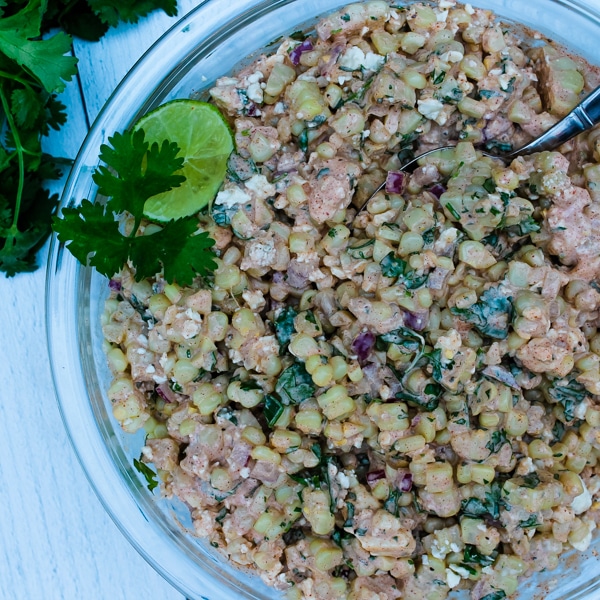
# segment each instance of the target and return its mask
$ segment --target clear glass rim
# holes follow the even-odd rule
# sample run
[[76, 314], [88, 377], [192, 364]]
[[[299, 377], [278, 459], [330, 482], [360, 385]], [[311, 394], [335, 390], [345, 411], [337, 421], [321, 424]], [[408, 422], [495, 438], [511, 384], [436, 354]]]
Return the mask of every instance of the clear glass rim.
[[[61, 397], [74, 389], [66, 390], [65, 375], [69, 369], [74, 370], [78, 390], [86, 389], [80, 355], [88, 350], [81, 346], [80, 322], [72, 317], [76, 313], [86, 327], [92, 315], [78, 311], [78, 301], [82, 290], [89, 285], [92, 270], [78, 266], [76, 261], [53, 236], [48, 257], [46, 288], [46, 328], [52, 375], [60, 412], [71, 443], [88, 479], [100, 501], [119, 529], [149, 564], [187, 597], [219, 599], [226, 597], [226, 592], [250, 599], [263, 599], [263, 594], [233, 580], [207, 561], [202, 572], [198, 567], [198, 563], [185, 556], [176, 548], [164, 543], [164, 535], [172, 534], [162, 523], [151, 523], [147, 516], [148, 509], [134, 493], [134, 483], [125, 481], [124, 473], [117, 468], [107, 447], [96, 415], [85, 401], [77, 412], [67, 410]], [[69, 205], [74, 198], [92, 197], [95, 190], [91, 177], [90, 165], [96, 166], [100, 146], [111, 132], [123, 127], [123, 114], [130, 115], [129, 124], [155, 106], [166, 89], [190, 69], [200, 44], [205, 52], [216, 48], [235, 28], [239, 29], [262, 14], [267, 14], [279, 8], [303, 0], [234, 0], [224, 8], [221, 0], [202, 0], [198, 5], [156, 41], [117, 87], [95, 121], [78, 155], [64, 190], [61, 206]], [[596, 23], [600, 31], [600, 7], [589, 6], [579, 0], [547, 0]], [[209, 8], [219, 15], [213, 19], [216, 27], [206, 35], [195, 32], [183, 43], [173, 43], [201, 22]], [[600, 588], [600, 578], [573, 590], [571, 598], [583, 598]], [[169, 73], [158, 83], [152, 79], [151, 73]], [[152, 90], [141, 104], [138, 89]], [[517, 0], [507, 0], [507, 4], [519, 5]], [[101, 472], [108, 473], [106, 478], [96, 477]], [[82, 187], [86, 188], [86, 195], [78, 194]], [[76, 430], [85, 426], [85, 434]]]

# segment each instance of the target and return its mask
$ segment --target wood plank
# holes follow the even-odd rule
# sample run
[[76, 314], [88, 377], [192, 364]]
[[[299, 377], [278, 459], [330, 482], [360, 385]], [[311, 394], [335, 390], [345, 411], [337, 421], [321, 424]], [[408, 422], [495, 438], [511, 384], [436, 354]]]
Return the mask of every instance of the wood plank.
[[112, 92], [133, 65], [152, 44], [171, 26], [198, 4], [197, 0], [178, 0], [179, 17], [167, 17], [162, 11], [153, 13], [146, 18], [141, 25], [125, 24], [111, 30], [98, 42], [92, 43], [75, 39], [74, 46], [76, 55], [80, 60], [80, 77], [85, 96], [85, 106], [89, 120], [93, 122]]
[[12, 279], [0, 278], [0, 296], [3, 300], [2, 357], [0, 361], [0, 379], [2, 386], [0, 410], [0, 495], [3, 504], [0, 513], [0, 598], [15, 600], [111, 599], [162, 598], [166, 600], [181, 600], [182, 596], [167, 583], [145, 562], [114, 525], [97, 499], [86, 479], [69, 442], [58, 411], [45, 350], [44, 303], [44, 268], [34, 273], [18, 276]]

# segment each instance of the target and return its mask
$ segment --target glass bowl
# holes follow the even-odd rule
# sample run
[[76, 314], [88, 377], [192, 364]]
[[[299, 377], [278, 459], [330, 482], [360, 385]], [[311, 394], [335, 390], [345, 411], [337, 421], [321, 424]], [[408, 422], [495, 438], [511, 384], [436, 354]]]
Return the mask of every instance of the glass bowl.
[[[102, 350], [102, 335], [99, 320], [108, 291], [107, 280], [91, 269], [83, 267], [54, 238], [50, 249], [46, 288], [48, 344], [55, 388], [65, 426], [82, 465], [99, 498], [119, 528], [139, 552], [160, 573], [188, 598], [209, 600], [250, 599], [262, 600], [282, 598], [282, 594], [262, 584], [260, 580], [230, 566], [213, 548], [190, 534], [191, 522], [187, 508], [180, 502], [164, 499], [149, 492], [141, 475], [131, 466], [144, 442], [143, 432], [133, 436], [124, 433], [113, 418], [106, 392], [111, 378]], [[133, 68], [105, 105], [81, 148], [63, 194], [62, 206], [73, 205], [96, 194], [92, 173], [97, 165], [100, 147], [114, 131], [123, 131], [147, 111], [172, 98], [200, 97], [217, 79], [239, 65], [241, 56], [254, 56], [282, 35], [313, 24], [317, 17], [349, 3], [344, 0], [207, 0], [163, 35]], [[598, 66], [597, 41], [600, 36], [600, 5], [592, 8], [574, 0], [475, 0], [472, 4], [491, 9], [506, 20], [520, 22], [561, 43]], [[518, 599], [591, 600], [600, 597], [600, 535], [586, 553], [565, 555], [558, 570], [539, 574], [520, 585]]]

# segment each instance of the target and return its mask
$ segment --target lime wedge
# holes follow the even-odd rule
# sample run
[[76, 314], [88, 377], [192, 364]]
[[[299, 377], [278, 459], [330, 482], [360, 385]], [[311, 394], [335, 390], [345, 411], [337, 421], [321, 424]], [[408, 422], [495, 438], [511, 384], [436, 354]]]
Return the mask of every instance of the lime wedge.
[[177, 143], [181, 150], [179, 156], [185, 156], [185, 162], [180, 172], [187, 179], [181, 186], [149, 198], [144, 205], [144, 216], [156, 221], [169, 221], [194, 214], [212, 201], [217, 193], [225, 177], [228, 158], [234, 147], [232, 132], [224, 118], [216, 107], [208, 103], [192, 100], [175, 100], [164, 104], [140, 119], [134, 126], [134, 130], [144, 129], [145, 139], [151, 144], [155, 142], [161, 144], [165, 139]]

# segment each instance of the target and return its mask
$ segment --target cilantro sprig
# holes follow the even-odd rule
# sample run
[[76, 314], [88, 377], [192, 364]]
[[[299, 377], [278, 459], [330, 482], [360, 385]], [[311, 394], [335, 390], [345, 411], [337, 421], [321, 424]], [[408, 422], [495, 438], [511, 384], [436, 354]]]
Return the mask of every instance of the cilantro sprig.
[[36, 255], [51, 231], [51, 219], [58, 202], [58, 196], [49, 194], [45, 187], [46, 181], [60, 177], [59, 167], [69, 161], [42, 153], [42, 140], [52, 129], [59, 130], [67, 121], [66, 108], [56, 97], [77, 72], [77, 59], [71, 55], [72, 38], [65, 31], [53, 32], [57, 25], [68, 32], [95, 41], [120, 20], [134, 22], [154, 9], [162, 9], [169, 15], [176, 15], [176, 0], [31, 0], [20, 2], [0, 1], [0, 128], [3, 134], [0, 139], [0, 175], [2, 182], [0, 193], [0, 271], [11, 277], [18, 273], [34, 271], [37, 267]]
[[[106, 164], [98, 168], [93, 177], [100, 194], [109, 198], [105, 204], [83, 200], [79, 207], [63, 209], [62, 218], [54, 217], [53, 226], [59, 239], [80, 262], [94, 267], [105, 276], [110, 277], [119, 271], [127, 261], [132, 262], [137, 280], [155, 275], [163, 269], [165, 281], [189, 285], [196, 275], [205, 276], [218, 267], [213, 259], [215, 254], [210, 250], [215, 243], [206, 232], [198, 232], [198, 219], [191, 217], [169, 221], [158, 231], [150, 235], [139, 235], [143, 217], [144, 204], [150, 197], [166, 192], [182, 184], [186, 177], [177, 174], [185, 159], [177, 156], [180, 151], [177, 144], [167, 141], [150, 145], [146, 140], [142, 129], [135, 132], [116, 133], [108, 140], [110, 145], [101, 145], [100, 160]], [[135, 221], [129, 235], [122, 234], [118, 218], [124, 215], [131, 215]]]

